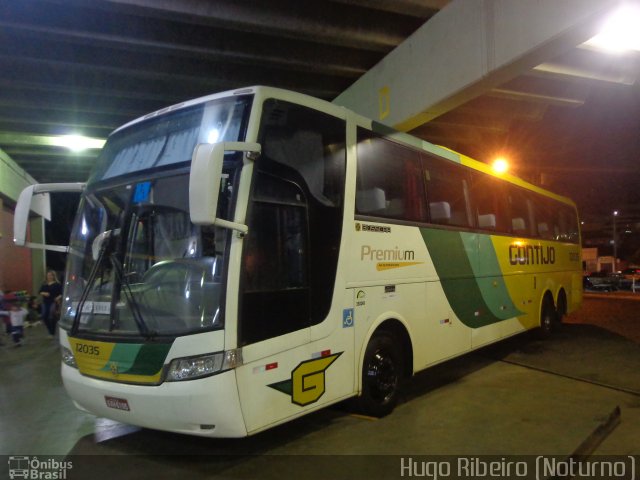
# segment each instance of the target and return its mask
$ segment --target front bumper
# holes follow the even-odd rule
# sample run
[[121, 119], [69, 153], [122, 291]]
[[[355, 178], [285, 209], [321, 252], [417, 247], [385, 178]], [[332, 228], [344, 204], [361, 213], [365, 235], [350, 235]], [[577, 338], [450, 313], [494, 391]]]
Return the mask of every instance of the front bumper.
[[[100, 417], [108, 418], [124, 423], [148, 428], [195, 435], [214, 437], [245, 437], [247, 433], [239, 401], [235, 372], [232, 370], [204, 378], [179, 382], [167, 382], [154, 386], [146, 386], [117, 383], [84, 376], [75, 368], [62, 364], [62, 377], [64, 385], [69, 395], [78, 407]], [[107, 405], [107, 398], [125, 400], [128, 411], [114, 408]], [[110, 400], [111, 406], [118, 402]]]

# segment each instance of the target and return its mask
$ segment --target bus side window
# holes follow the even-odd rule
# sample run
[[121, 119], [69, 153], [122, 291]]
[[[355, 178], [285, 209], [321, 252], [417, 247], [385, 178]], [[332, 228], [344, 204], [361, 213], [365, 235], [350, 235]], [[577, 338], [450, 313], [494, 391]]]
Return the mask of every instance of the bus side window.
[[558, 219], [557, 223], [558, 233], [557, 240], [567, 242], [578, 243], [579, 239], [579, 233], [578, 222], [576, 212], [572, 207], [563, 204], [558, 207], [558, 213], [557, 211]]
[[507, 223], [507, 214], [505, 205], [502, 185], [491, 176], [483, 173], [482, 172], [471, 172], [471, 187], [470, 189], [472, 204], [475, 210], [478, 229], [499, 232], [510, 232], [511, 228]]
[[514, 235], [523, 236], [533, 236], [532, 226], [533, 222], [532, 215], [532, 206], [526, 191], [515, 186], [509, 185], [507, 190], [508, 194], [507, 196], [511, 221], [511, 231]]
[[359, 128], [357, 152], [358, 159], [356, 205], [356, 214], [419, 222], [425, 221], [426, 215], [424, 192], [421, 176], [420, 153], [414, 150], [387, 139], [378, 136], [372, 132]]
[[463, 227], [471, 227], [475, 225], [471, 214], [469, 180], [466, 170], [449, 162], [431, 157], [425, 157], [425, 175], [427, 195], [430, 208], [430, 219], [431, 223]]
[[554, 239], [556, 238], [555, 229], [556, 231], [555, 221], [554, 206], [547, 198], [540, 196], [534, 196], [532, 201], [533, 201], [537, 230], [537, 234], [540, 238], [548, 240]]

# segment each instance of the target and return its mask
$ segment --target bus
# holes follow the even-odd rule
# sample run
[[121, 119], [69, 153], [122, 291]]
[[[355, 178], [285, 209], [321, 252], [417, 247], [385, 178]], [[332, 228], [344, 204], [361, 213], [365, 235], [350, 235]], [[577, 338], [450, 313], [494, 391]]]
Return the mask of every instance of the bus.
[[582, 296], [580, 233], [575, 203], [509, 175], [497, 176], [484, 164], [384, 126], [337, 105], [294, 92], [259, 86], [216, 94], [162, 109], [122, 126], [109, 137], [86, 184], [31, 185], [21, 195], [16, 212], [16, 243], [26, 245], [26, 220], [31, 199], [44, 199], [48, 191], [81, 190], [80, 204], [70, 238], [60, 328], [62, 383], [77, 407], [98, 416], [148, 428], [212, 437], [240, 437], [251, 435], [351, 397], [360, 411], [371, 416], [389, 415], [397, 403], [401, 383], [416, 372], [478, 348], [533, 328], [549, 334], [565, 314], [579, 308]]

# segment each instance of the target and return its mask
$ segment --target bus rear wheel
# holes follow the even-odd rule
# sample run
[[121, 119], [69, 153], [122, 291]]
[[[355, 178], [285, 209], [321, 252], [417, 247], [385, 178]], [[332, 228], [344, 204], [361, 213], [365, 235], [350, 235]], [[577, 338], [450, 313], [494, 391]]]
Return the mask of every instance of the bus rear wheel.
[[543, 303], [541, 310], [540, 321], [540, 325], [538, 330], [539, 336], [544, 339], [550, 337], [556, 328], [557, 316], [556, 310], [554, 306], [553, 301], [548, 298], [543, 301]]
[[386, 332], [382, 332], [374, 335], [367, 346], [364, 359], [362, 374], [362, 392], [358, 400], [358, 409], [364, 414], [378, 417], [382, 417], [391, 413], [397, 404], [403, 371], [402, 357], [398, 343], [392, 335]]
[[567, 314], [567, 299], [564, 290], [561, 290], [558, 296], [556, 311], [556, 324], [558, 325], [562, 323], [563, 319]]

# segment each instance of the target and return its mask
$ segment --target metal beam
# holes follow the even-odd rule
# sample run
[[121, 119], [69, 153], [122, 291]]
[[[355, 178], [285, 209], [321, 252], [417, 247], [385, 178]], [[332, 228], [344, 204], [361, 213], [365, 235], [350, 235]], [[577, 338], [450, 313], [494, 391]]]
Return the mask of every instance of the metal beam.
[[146, 75], [133, 73], [129, 75], [127, 71], [82, 65], [67, 61], [53, 61], [46, 59], [9, 56], [0, 54], [0, 79], [11, 88], [15, 89], [24, 84], [30, 90], [70, 93], [79, 93], [89, 95], [113, 96], [117, 98], [139, 98], [143, 100], [159, 100], [168, 105], [211, 92], [233, 87], [225, 83], [208, 79], [208, 85], [203, 82], [176, 81], [169, 76], [159, 77], [153, 74]]
[[93, 151], [87, 151], [74, 153], [70, 153], [67, 149], [54, 149], [50, 148], [38, 149], [37, 146], [17, 146], [8, 145], [2, 149], [10, 156], [15, 158], [20, 157], [22, 162], [26, 165], [46, 162], [48, 157], [64, 157], [85, 158], [95, 158], [99, 152]]
[[[11, 48], [12, 55], [0, 55], [0, 66], [6, 61], [18, 61], [31, 60], [45, 68], [64, 69], [82, 74], [96, 74], [123, 75], [141, 82], [163, 81], [179, 89], [184, 82], [190, 90], [200, 89], [199, 95], [236, 88], [240, 85], [266, 84], [300, 91], [322, 98], [331, 98], [348, 84], [350, 80], [310, 73], [292, 73], [273, 68], [260, 68], [223, 64], [196, 64], [175, 58], [151, 57], [111, 54], [107, 51], [101, 51], [102, 57], [98, 59], [90, 49], [75, 48], [67, 52], [57, 52], [53, 49], [43, 52], [41, 48], [32, 48], [13, 44]], [[171, 65], [171, 71], [165, 71], [168, 61]], [[208, 76], [206, 71], [215, 72], [215, 75]], [[3, 74], [0, 68], [0, 75], [10, 75], [11, 71]]]
[[501, 88], [493, 88], [488, 94], [493, 97], [504, 98], [514, 100], [523, 100], [543, 103], [549, 105], [572, 107], [577, 107], [583, 105], [586, 101], [583, 99], [578, 99], [574, 98], [553, 96], [533, 93]]
[[[99, 2], [90, 3], [92, 7], [150, 18], [168, 19], [196, 25], [204, 25], [306, 41], [383, 52], [388, 52], [407, 37], [406, 24], [413, 18], [390, 13], [385, 16], [377, 15], [369, 11], [347, 5], [334, 5], [329, 9], [325, 3], [317, 2], [294, 2], [283, 0], [270, 0], [268, 8], [256, 8], [255, 2], [238, 2], [234, 0], [182, 0], [178, 2], [171, 0], [106, 0]], [[88, 2], [80, 0], [58, 0], [54, 3], [86, 6]], [[360, 22], [354, 23], [353, 18], [358, 18]], [[415, 28], [421, 23], [418, 19]]]
[[[0, 39], [12, 56], [64, 62], [72, 61], [77, 64], [98, 66], [125, 70], [159, 74], [168, 74], [178, 78], [202, 78], [207, 76], [207, 72], [215, 72], [215, 76], [232, 76], [249, 84], [256, 81], [275, 82], [296, 81], [311, 85], [333, 85], [335, 89], [349, 83], [354, 76], [343, 79], [330, 75], [323, 75], [316, 73], [299, 72], [294, 75], [291, 71], [273, 66], [257, 68], [253, 65], [223, 62], [201, 59], [197, 62], [179, 55], [160, 54], [156, 52], [139, 52], [102, 47], [98, 50], [83, 44], [68, 44], [61, 42], [52, 42], [44, 52], [41, 44], [28, 36], [9, 36], [2, 32]], [[172, 72], [166, 72], [169, 65]]]
[[427, 20], [452, 0], [395, 0], [391, 1], [385, 0], [334, 0], [335, 2], [350, 5], [355, 5], [371, 9], [376, 9], [382, 11], [397, 13]]
[[537, 121], [541, 119], [546, 110], [546, 105], [540, 103], [527, 101], [522, 98], [516, 100], [500, 97], [481, 96], [481, 97], [474, 99], [460, 107], [446, 113], [433, 121], [453, 119], [456, 123], [464, 123], [481, 124], [489, 122], [495, 118], [506, 119], [510, 120]]
[[[67, 84], [54, 80], [53, 82], [48, 79], [39, 79], [27, 74], [23, 76], [24, 80], [10, 79], [6, 79], [0, 78], [0, 90], [5, 91], [12, 90], [16, 92], [22, 92], [26, 91], [35, 92], [55, 92], [56, 94], [109, 97], [137, 100], [142, 100], [159, 101], [164, 103], [173, 101], [177, 103], [183, 100], [183, 97], [168, 92], [165, 94], [151, 92], [147, 89], [143, 89], [140, 85], [137, 89], [129, 88], [124, 88], [118, 85], [110, 85], [111, 88], [105, 88], [100, 85], [90, 86]], [[79, 79], [74, 79], [74, 81], [79, 83]]]
[[[229, 39], [225, 38], [224, 43], [214, 37], [207, 41], [207, 46], [179, 43], [180, 39], [172, 42], [88, 31], [75, 31], [61, 28], [38, 26], [0, 21], [0, 27], [6, 35], [17, 37], [24, 36], [46, 42], [68, 43], [77, 45], [144, 53], [146, 55], [173, 55], [180, 58], [193, 58], [239, 64], [273, 66], [299, 71], [313, 71], [319, 73], [355, 78], [364, 73], [371, 64], [372, 60], [367, 61], [368, 53], [341, 47], [311, 46], [287, 43], [285, 56], [272, 43], [278, 39], [260, 43], [256, 39], [254, 44], [249, 37], [243, 43], [237, 42], [234, 48], [229, 48]], [[210, 46], [214, 42], [220, 43], [220, 47]]]
[[607, 53], [582, 44], [568, 54], [552, 59], [534, 67], [532, 74], [544, 76], [562, 78], [569, 81], [582, 80], [594, 82], [616, 83], [629, 86], [635, 84], [639, 76], [640, 60], [640, 55], [635, 51], [617, 54], [612, 57], [611, 53]]
[[601, 82], [613, 83], [625, 85], [635, 85], [638, 76], [636, 72], [629, 72], [619, 71], [614, 73], [598, 71], [594, 69], [568, 65], [560, 62], [546, 62], [533, 67], [533, 73], [561, 77], [591, 80]]
[[534, 2], [506, 0], [486, 0], [478, 1], [454, 0], [379, 63], [333, 101], [338, 104], [402, 130], [410, 130], [464, 103], [538, 65], [570, 50], [595, 35], [604, 16], [620, 4], [620, 0], [541, 0]]
[[[72, 115], [76, 115], [83, 113], [110, 115], [127, 119], [131, 119], [141, 115], [161, 108], [167, 105], [158, 104], [145, 109], [143, 108], [134, 108], [130, 105], [113, 106], [106, 103], [80, 103], [72, 100], [66, 101], [62, 99], [54, 100], [53, 98], [45, 96], [31, 96], [19, 98], [14, 98], [4, 95], [0, 95], [0, 108], [9, 108], [30, 110], [66, 112]], [[42, 103], [43, 99], [46, 103]]]

